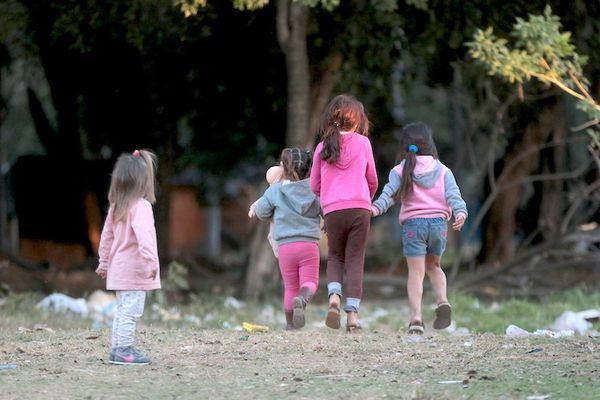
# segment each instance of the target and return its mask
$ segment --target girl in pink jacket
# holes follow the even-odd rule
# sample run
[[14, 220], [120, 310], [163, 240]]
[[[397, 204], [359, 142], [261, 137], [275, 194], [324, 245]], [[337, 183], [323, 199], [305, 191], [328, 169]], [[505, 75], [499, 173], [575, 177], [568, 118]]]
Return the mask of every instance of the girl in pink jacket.
[[113, 171], [108, 195], [110, 206], [101, 236], [99, 251], [99, 265], [95, 272], [107, 281], [107, 290], [116, 290], [117, 308], [113, 321], [112, 338], [112, 349], [109, 356], [109, 363], [128, 365], [143, 365], [151, 363], [149, 358], [138, 352], [133, 346], [136, 323], [143, 313], [146, 291], [161, 288], [156, 234], [152, 206], [155, 201], [155, 184], [156, 156], [147, 150], [137, 150], [130, 154], [124, 154], [119, 157]]
[[340, 329], [340, 305], [342, 297], [342, 284], [345, 276], [345, 310], [347, 314], [347, 331], [351, 332], [360, 328], [358, 314], [363, 288], [364, 260], [371, 215], [371, 201], [377, 190], [378, 182], [372, 149], [368, 138], [369, 122], [362, 103], [350, 95], [337, 95], [329, 104], [323, 116], [320, 131], [322, 140], [316, 147], [310, 178], [311, 189], [320, 198], [321, 206], [323, 210], [328, 241], [327, 277], [329, 300], [329, 308], [325, 324], [332, 329]]
[[408, 334], [422, 334], [424, 330], [421, 308], [424, 276], [427, 275], [435, 293], [437, 302], [436, 317], [432, 327], [443, 330], [451, 324], [451, 305], [448, 303], [446, 277], [440, 265], [441, 257], [446, 247], [448, 221], [454, 216], [453, 229], [460, 230], [464, 224], [467, 214], [467, 208], [451, 170], [440, 162], [430, 128], [422, 122], [407, 124], [403, 129], [400, 147], [403, 158], [402, 162], [390, 171], [389, 180], [378, 199], [372, 204], [372, 214], [376, 216], [386, 212], [395, 202], [401, 202], [399, 222], [402, 227], [403, 250], [408, 266], [408, 277], [407, 288], [411, 317], [408, 329]]

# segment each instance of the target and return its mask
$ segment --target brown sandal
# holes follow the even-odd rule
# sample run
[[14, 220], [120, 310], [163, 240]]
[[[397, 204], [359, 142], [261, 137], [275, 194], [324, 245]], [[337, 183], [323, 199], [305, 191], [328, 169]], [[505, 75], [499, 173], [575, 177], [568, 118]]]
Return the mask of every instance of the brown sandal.
[[328, 312], [325, 323], [327, 327], [331, 328], [332, 329], [339, 329], [341, 324], [340, 323], [340, 309], [338, 305], [334, 304], [330, 304], [329, 307]]
[[408, 334], [422, 335], [424, 332], [424, 325], [422, 321], [411, 321], [408, 327]]
[[451, 305], [447, 302], [439, 303], [435, 311], [436, 317], [433, 324], [434, 329], [438, 330], [447, 328], [451, 323]]
[[361, 329], [362, 331], [362, 326], [359, 321], [357, 323], [349, 325], [346, 326], [346, 331], [349, 333], [360, 333]]

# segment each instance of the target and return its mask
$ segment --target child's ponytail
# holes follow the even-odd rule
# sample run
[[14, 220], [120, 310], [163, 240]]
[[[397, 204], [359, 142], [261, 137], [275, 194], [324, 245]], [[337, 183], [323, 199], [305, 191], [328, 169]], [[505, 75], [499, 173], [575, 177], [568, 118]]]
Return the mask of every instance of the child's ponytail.
[[414, 169], [416, 165], [416, 154], [418, 150], [417, 146], [411, 144], [408, 149], [405, 149], [406, 153], [404, 157], [404, 163], [402, 171], [402, 176], [401, 183], [400, 187], [394, 196], [394, 199], [399, 202], [413, 191], [413, 175]]
[[340, 153], [340, 142], [341, 136], [339, 132], [339, 128], [335, 125], [326, 126], [322, 132], [323, 140], [323, 147], [320, 156], [321, 159], [327, 162], [331, 163], [335, 163], [339, 159]]
[[437, 149], [434, 142], [431, 128], [423, 122], [415, 122], [407, 125], [403, 128], [400, 139], [400, 147], [402, 156], [404, 163], [402, 173], [401, 186], [393, 197], [397, 201], [402, 201], [402, 199], [412, 193], [413, 189], [413, 174], [417, 161], [417, 155], [431, 155], [434, 159], [438, 159]]

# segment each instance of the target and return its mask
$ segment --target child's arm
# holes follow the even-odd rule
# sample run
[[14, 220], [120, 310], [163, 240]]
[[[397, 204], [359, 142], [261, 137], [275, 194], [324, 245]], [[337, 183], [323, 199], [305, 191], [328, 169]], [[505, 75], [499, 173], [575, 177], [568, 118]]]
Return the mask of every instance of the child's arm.
[[112, 212], [110, 209], [106, 217], [101, 235], [101, 237], [98, 251], [99, 255], [99, 265], [95, 271], [98, 275], [104, 279], [106, 278], [110, 252], [114, 238], [113, 226], [112, 221]]
[[[147, 201], [144, 200], [139, 202], [131, 211], [132, 212], [131, 225], [138, 243], [138, 249], [143, 258], [151, 265], [155, 266], [159, 264], [158, 256], [156, 235], [156, 231], [154, 223], [154, 218], [151, 204]], [[153, 268], [148, 277], [152, 279], [156, 278], [158, 272], [157, 268]]]
[[320, 196], [321, 184], [321, 162], [320, 155], [322, 147], [322, 143], [319, 143], [315, 151], [313, 159], [313, 163], [311, 168], [310, 181], [310, 187], [312, 191], [316, 196]]
[[275, 206], [273, 199], [272, 201], [273, 186], [270, 186], [265, 192], [263, 196], [256, 201], [254, 211], [256, 217], [262, 220], [270, 219], [273, 215]]
[[369, 141], [366, 142], [368, 143], [367, 160], [366, 177], [369, 189], [370, 194], [370, 198], [373, 199], [377, 191], [378, 187], [378, 179], [375, 164], [373, 153], [371, 145]]
[[257, 199], [254, 203], [253, 202], [249, 208], [248, 215], [249, 218], [251, 218], [255, 217], [255, 212], [256, 206], [258, 202], [261, 199]]
[[397, 172], [393, 168], [389, 174], [388, 183], [384, 187], [382, 192], [377, 200], [372, 204], [371, 209], [373, 216], [377, 216], [382, 214], [386, 212], [391, 206], [395, 204], [394, 196], [400, 187], [401, 182], [401, 178]]
[[452, 210], [455, 220], [452, 226], [454, 230], [461, 230], [468, 215], [466, 204], [462, 197], [454, 176], [452, 172], [448, 169], [444, 177], [445, 189], [445, 195], [446, 201]]

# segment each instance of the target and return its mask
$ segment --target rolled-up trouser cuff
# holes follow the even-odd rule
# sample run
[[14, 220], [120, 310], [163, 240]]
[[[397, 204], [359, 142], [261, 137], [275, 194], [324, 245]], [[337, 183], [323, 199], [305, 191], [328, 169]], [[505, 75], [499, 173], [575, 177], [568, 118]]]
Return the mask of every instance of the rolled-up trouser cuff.
[[360, 299], [354, 298], [347, 298], [346, 300], [346, 304], [344, 308], [344, 311], [349, 312], [358, 312], [359, 310], [360, 303]]
[[328, 283], [328, 295], [330, 296], [333, 294], [335, 294], [341, 297], [342, 297], [342, 286], [340, 282], [332, 282]]

